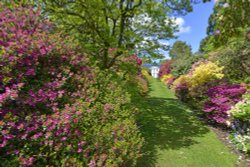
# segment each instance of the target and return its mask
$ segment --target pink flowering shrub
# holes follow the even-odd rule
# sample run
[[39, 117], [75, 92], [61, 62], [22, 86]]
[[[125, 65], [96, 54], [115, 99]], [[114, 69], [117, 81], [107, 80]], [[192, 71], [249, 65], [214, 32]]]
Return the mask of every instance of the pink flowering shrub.
[[242, 99], [242, 95], [247, 91], [242, 86], [238, 85], [220, 85], [209, 88], [206, 94], [208, 96], [208, 100], [207, 101], [204, 105], [203, 111], [204, 111], [209, 119], [218, 123], [220, 123], [225, 124], [229, 117], [229, 113], [228, 113], [232, 106], [233, 106]]
[[107, 75], [90, 68], [88, 64], [88, 58], [82, 54], [75, 51], [80, 50], [72, 39], [63, 37], [58, 33], [54, 33], [54, 25], [42, 18], [39, 11], [35, 11], [31, 8], [17, 7], [10, 9], [8, 7], [0, 5], [0, 107], [0, 158], [2, 166], [33, 166], [37, 165], [46, 166], [120, 166], [129, 161], [134, 162], [133, 159], [137, 157], [139, 149], [141, 145], [141, 139], [133, 117], [133, 109], [124, 106], [130, 101], [124, 90], [120, 88], [118, 82], [111, 82], [112, 78], [118, 78], [117, 76]]
[[[108, 53], [108, 59], [112, 59], [107, 61], [110, 61], [111, 64], [113, 60], [114, 61], [114, 65], [113, 66], [117, 67], [121, 67], [123, 63], [125, 63], [127, 67], [130, 64], [134, 65], [132, 66], [137, 66], [137, 67], [142, 65], [142, 59], [137, 56], [136, 54], [132, 54], [128, 53], [129, 52], [122, 49], [114, 48], [109, 48]], [[113, 59], [113, 57], [116, 57], [116, 59]]]

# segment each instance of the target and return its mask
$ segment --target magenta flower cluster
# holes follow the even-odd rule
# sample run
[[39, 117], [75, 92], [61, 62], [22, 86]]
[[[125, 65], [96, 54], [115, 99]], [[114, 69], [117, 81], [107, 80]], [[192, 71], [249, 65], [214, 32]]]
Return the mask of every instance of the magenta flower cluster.
[[[81, 103], [74, 100], [80, 97], [85, 100], [88, 96], [85, 91], [87, 86], [94, 82], [93, 75], [86, 64], [85, 56], [72, 51], [71, 46], [67, 43], [70, 39], [60, 37], [60, 34], [49, 34], [53, 28], [52, 24], [45, 19], [41, 19], [40, 12], [35, 11], [31, 8], [17, 7], [14, 10], [0, 5], [0, 68], [0, 131], [0, 155], [6, 158], [14, 157], [22, 166], [31, 166], [35, 163], [42, 157], [51, 156], [45, 154], [47, 151], [54, 152], [67, 149], [70, 154], [80, 154], [86, 142], [82, 137], [81, 131], [76, 127], [83, 114], [83, 110], [76, 107]], [[85, 83], [79, 81], [79, 78], [84, 78]]]
[[225, 123], [225, 122], [228, 118], [229, 114], [228, 112], [231, 108], [234, 105], [242, 99], [242, 95], [247, 91], [242, 86], [235, 84], [237, 85], [229, 85], [224, 84], [220, 85], [209, 88], [206, 94], [208, 97], [208, 99], [206, 103], [204, 103], [203, 111], [206, 113], [208, 118], [218, 123]]

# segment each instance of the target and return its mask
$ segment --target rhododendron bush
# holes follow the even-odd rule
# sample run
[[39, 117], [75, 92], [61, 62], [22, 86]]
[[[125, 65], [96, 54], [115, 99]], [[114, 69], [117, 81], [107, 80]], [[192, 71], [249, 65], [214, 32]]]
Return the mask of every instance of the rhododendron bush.
[[129, 102], [129, 98], [125, 91], [120, 88], [120, 83], [109, 81], [113, 78], [119, 78], [118, 74], [106, 75], [96, 69], [92, 69], [88, 64], [88, 58], [75, 50], [81, 50], [71, 38], [63, 37], [54, 31], [54, 25], [47, 20], [42, 18], [39, 11], [35, 11], [31, 8], [17, 7], [10, 9], [8, 7], [0, 5], [0, 116], [0, 156], [1, 164], [5, 166], [33, 166], [31, 165], [50, 166], [119, 166], [128, 163], [133, 163], [137, 156], [141, 143], [141, 139], [134, 121], [133, 113], [133, 109], [126, 107]]
[[172, 66], [170, 66], [174, 63], [170, 60], [166, 60], [162, 65], [161, 63], [159, 74], [160, 80], [166, 85], [170, 88], [171, 87], [173, 82], [174, 82], [175, 78], [171, 73], [172, 69]]

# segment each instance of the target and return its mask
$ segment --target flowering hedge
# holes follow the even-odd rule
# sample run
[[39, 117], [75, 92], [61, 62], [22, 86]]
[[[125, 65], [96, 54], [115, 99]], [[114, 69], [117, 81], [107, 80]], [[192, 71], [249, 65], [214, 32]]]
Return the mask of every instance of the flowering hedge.
[[191, 104], [199, 109], [202, 109], [205, 113], [207, 117], [211, 120], [216, 122], [225, 124], [228, 119], [228, 112], [233, 105], [240, 101], [242, 96], [246, 90], [242, 86], [238, 85], [230, 85], [223, 83], [222, 79], [224, 75], [222, 71], [223, 67], [218, 66], [217, 64], [210, 61], [199, 61], [194, 64], [188, 74], [182, 75], [173, 82], [172, 89], [175, 91], [176, 95], [180, 100], [191, 103]]
[[[0, 6], [0, 122], [0, 158], [2, 166], [31, 166], [35, 165], [50, 166], [121, 166], [129, 163], [133, 164], [138, 156], [141, 144], [141, 138], [134, 120], [134, 113], [133, 109], [125, 106], [129, 101], [129, 97], [119, 83], [122, 79], [113, 82], [114, 78], [122, 78], [117, 74], [107, 75], [107, 73], [92, 69], [88, 64], [88, 58], [75, 50], [80, 50], [75, 41], [54, 32], [54, 25], [42, 18], [39, 11], [35, 11], [31, 8], [21, 7], [14, 7], [11, 9], [5, 6]], [[132, 57], [133, 61], [141, 63], [136, 60]]]

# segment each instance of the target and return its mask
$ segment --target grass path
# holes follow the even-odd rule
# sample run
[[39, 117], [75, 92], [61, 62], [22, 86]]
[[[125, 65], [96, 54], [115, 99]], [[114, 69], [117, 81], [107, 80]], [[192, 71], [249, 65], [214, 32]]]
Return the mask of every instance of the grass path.
[[178, 101], [174, 96], [172, 92], [167, 89], [160, 81], [153, 79], [150, 82], [150, 94], [148, 98], [140, 102], [139, 107], [143, 109], [144, 112], [139, 115], [138, 118], [139, 125], [141, 129], [143, 137], [145, 138], [145, 144], [143, 150], [144, 156], [138, 161], [137, 166], [140, 167], [227, 167], [242, 166], [237, 163], [237, 157], [235, 154], [231, 153], [229, 149], [221, 143], [213, 131], [212, 132], [194, 116], [188, 107]]

